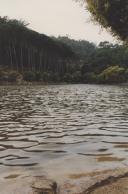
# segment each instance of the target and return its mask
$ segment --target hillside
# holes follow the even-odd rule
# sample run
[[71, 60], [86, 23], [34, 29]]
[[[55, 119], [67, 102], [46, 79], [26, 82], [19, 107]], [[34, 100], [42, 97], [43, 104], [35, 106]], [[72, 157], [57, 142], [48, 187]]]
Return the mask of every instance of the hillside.
[[32, 81], [54, 82], [81, 83], [98, 83], [96, 84], [105, 83], [110, 83], [108, 84], [117, 83], [122, 83], [128, 81], [128, 47], [124, 45], [112, 44], [108, 42], [102, 42], [98, 45], [85, 40], [74, 40], [67, 37], [48, 37], [47, 35], [41, 34], [28, 28], [28, 24], [20, 19], [20, 21], [6, 17], [0, 17], [0, 82], [16, 82], [17, 80]]
[[23, 21], [19, 21], [14, 19], [8, 19], [8, 17], [0, 17], [0, 65], [2, 70], [7, 71], [15, 71], [19, 73], [28, 72], [39, 72], [37, 73], [48, 72], [54, 74], [64, 75], [67, 70], [72, 62], [73, 59], [74, 61], [74, 54], [70, 48], [63, 43], [56, 41], [49, 37], [43, 34], [40, 34], [28, 28], [27, 24]]
[[96, 45], [87, 41], [83, 40], [74, 40], [70, 39], [67, 37], [58, 37], [58, 40], [66, 44], [70, 47], [77, 56], [79, 59], [79, 71], [77, 68], [77, 75], [79, 75], [79, 81], [81, 80], [82, 83], [118, 83], [127, 82], [128, 80], [128, 49], [127, 45], [113, 44], [106, 41], [104, 42], [100, 42], [99, 45]]

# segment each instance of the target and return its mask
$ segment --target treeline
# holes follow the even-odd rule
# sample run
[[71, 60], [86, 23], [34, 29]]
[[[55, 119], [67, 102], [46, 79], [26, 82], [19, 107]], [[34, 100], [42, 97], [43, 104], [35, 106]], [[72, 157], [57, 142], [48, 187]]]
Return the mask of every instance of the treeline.
[[80, 40], [78, 41], [70, 39], [67, 37], [58, 37], [58, 40], [61, 41], [71, 47], [73, 51], [77, 56], [79, 59], [79, 64], [76, 69], [72, 73], [68, 73], [69, 80], [75, 81], [83, 83], [118, 83], [127, 82], [128, 80], [128, 47], [125, 45], [113, 44], [106, 41], [101, 43], [97, 46], [94, 44], [87, 41]]
[[[12, 71], [21, 74], [28, 72], [29, 76], [31, 73], [29, 72], [35, 72], [42, 73], [46, 72], [52, 74], [59, 74], [59, 76], [63, 76], [70, 68], [70, 64], [72, 64], [75, 58], [75, 56], [71, 48], [69, 47], [65, 44], [61, 42], [53, 40], [53, 39], [43, 34], [40, 34], [28, 28], [26, 23], [23, 21], [19, 21], [14, 19], [10, 19], [7, 17], [0, 17], [0, 66], [3, 71], [5, 71], [5, 75], [3, 75], [3, 79], [7, 77], [7, 71], [11, 72]], [[0, 74], [1, 74], [2, 77], [2, 71]]]
[[14, 82], [18, 81], [21, 82], [22, 80], [31, 82], [35, 81], [44, 82], [54, 82], [61, 83], [59, 82], [76, 83], [119, 83], [128, 81], [128, 47], [124, 45], [112, 44], [108, 42], [101, 42], [98, 46], [93, 43], [83, 40], [76, 41], [67, 37], [49, 37], [43, 34], [40, 34], [28, 28], [28, 25], [24, 21], [20, 21], [13, 19], [8, 19], [8, 17], [0, 17], [0, 82], [8, 81], [9, 82]]

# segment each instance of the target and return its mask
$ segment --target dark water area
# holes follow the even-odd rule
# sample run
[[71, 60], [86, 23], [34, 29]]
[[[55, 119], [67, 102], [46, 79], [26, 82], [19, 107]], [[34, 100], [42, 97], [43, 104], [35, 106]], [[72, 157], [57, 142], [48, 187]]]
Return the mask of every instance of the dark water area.
[[128, 86], [78, 85], [50, 85], [48, 86], [0, 86], [0, 177], [3, 179], [15, 177], [15, 171], [20, 176], [27, 172], [32, 173], [52, 173], [65, 174], [69, 172], [91, 171], [91, 170], [123, 167], [128, 165]]

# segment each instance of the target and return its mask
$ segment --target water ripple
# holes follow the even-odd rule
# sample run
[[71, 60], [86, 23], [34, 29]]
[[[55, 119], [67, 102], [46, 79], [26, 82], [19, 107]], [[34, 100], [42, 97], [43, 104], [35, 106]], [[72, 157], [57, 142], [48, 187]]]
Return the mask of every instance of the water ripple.
[[[128, 161], [128, 137], [128, 88], [123, 86], [104, 86], [82, 85], [63, 85], [59, 86], [25, 86], [21, 87], [15, 86], [1, 86], [0, 99], [0, 165], [6, 168], [8, 166], [37, 166], [46, 163], [52, 159], [61, 159], [61, 161], [66, 157], [83, 157], [83, 160], [91, 158], [90, 159], [95, 161], [94, 165], [96, 166], [98, 162], [108, 165], [116, 162], [120, 164], [123, 160]], [[114, 158], [124, 158], [115, 161]]]

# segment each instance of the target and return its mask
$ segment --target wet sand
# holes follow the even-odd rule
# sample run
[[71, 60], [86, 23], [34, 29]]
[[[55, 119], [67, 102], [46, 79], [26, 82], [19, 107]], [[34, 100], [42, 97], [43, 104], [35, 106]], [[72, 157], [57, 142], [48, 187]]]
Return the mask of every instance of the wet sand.
[[128, 178], [124, 178], [120, 179], [117, 181], [108, 185], [104, 186], [101, 187], [90, 193], [93, 194], [111, 194], [109, 193], [114, 194], [128, 194]]
[[[6, 182], [0, 183], [0, 187], [1, 189], [0, 194], [24, 194], [37, 194], [41, 192], [45, 192], [48, 194], [101, 194], [109, 194], [107, 193], [116, 194], [128, 194], [128, 173], [127, 169], [116, 169], [112, 170], [108, 170], [92, 172], [88, 172], [77, 174], [71, 174], [66, 177], [62, 177], [64, 178], [59, 181], [59, 179], [57, 179], [57, 181], [55, 176], [53, 181], [50, 177], [41, 176], [39, 177], [31, 177], [27, 176], [22, 178], [22, 179], [17, 177], [16, 175], [11, 177], [7, 177], [7, 178]], [[37, 190], [35, 192], [35, 186]], [[47, 188], [47, 193], [46, 191]]]

